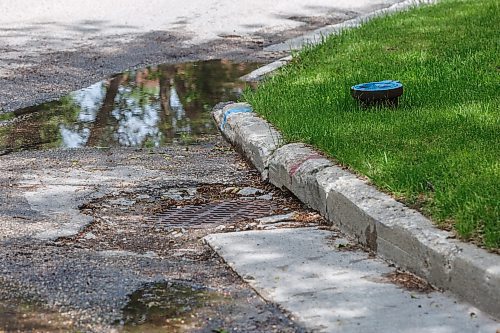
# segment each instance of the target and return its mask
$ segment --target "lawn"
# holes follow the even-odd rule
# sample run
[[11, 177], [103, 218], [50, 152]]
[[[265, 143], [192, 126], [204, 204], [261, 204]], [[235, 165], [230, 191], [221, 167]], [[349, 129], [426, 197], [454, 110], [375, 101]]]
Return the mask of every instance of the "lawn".
[[[330, 37], [317, 47], [308, 47], [296, 55], [293, 62], [263, 82], [256, 91], [247, 91], [243, 97], [253, 105], [254, 109], [282, 131], [287, 141], [302, 141], [316, 146], [342, 165], [369, 178], [378, 188], [391, 194], [411, 207], [417, 208], [441, 227], [454, 229], [460, 237], [495, 250], [500, 248], [500, 5], [497, 0], [444, 0], [436, 5], [420, 7], [404, 12], [372, 20], [361, 27]], [[405, 91], [398, 108], [381, 107], [361, 108], [350, 95], [350, 87], [358, 83], [391, 79], [402, 81]]]

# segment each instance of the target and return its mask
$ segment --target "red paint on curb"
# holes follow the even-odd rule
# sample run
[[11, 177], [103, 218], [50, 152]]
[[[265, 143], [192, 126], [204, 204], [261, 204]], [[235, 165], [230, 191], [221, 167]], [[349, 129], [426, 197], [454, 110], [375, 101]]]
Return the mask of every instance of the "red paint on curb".
[[297, 172], [301, 165], [307, 161], [311, 160], [320, 159], [324, 157], [320, 155], [315, 153], [313, 154], [312, 154], [292, 165], [292, 166], [290, 169], [289, 174], [290, 176], [294, 176], [296, 172]]

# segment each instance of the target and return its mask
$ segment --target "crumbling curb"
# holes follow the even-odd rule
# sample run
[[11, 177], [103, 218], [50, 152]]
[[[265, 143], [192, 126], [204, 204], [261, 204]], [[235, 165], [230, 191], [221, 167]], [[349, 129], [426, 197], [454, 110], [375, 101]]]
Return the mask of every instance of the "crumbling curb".
[[386, 259], [424, 278], [436, 287], [453, 292], [461, 298], [495, 317], [500, 319], [500, 257], [471, 245], [456, 240], [451, 233], [435, 228], [431, 221], [416, 211], [405, 206], [344, 169], [339, 168], [319, 152], [303, 144], [297, 143], [285, 144], [280, 133], [264, 120], [252, 112], [234, 112], [235, 109], [249, 109], [250, 105], [243, 103], [235, 103], [215, 108], [213, 114], [215, 120], [220, 127], [222, 134], [253, 163], [264, 179], [280, 188], [289, 190], [307, 205], [321, 213], [331, 223], [337, 225], [344, 231], [356, 237], [358, 241]]

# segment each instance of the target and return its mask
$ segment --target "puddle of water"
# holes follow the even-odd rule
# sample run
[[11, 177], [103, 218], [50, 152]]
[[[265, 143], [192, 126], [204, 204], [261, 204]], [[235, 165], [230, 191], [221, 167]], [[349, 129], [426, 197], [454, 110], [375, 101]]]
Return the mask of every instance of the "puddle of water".
[[10, 299], [7, 301], [0, 300], [0, 332], [48, 332], [52, 333], [61, 332], [67, 332], [73, 328], [72, 324], [70, 320], [61, 317], [58, 313], [44, 310], [39, 305], [34, 302], [23, 301], [15, 299]]
[[224, 296], [212, 291], [207, 290], [177, 283], [165, 282], [148, 284], [143, 288], [133, 293], [130, 297], [130, 301], [123, 310], [123, 318], [120, 323], [124, 332], [184, 332], [203, 326], [206, 319], [210, 314], [213, 306], [224, 301]]
[[29, 304], [24, 304], [17, 306], [5, 303], [4, 304], [0, 303], [0, 332], [49, 332], [53, 333], [60, 332], [68, 332], [71, 328], [72, 324], [69, 320], [61, 318], [58, 313], [44, 312]]
[[175, 142], [185, 143], [205, 134], [212, 134], [218, 132], [210, 114], [211, 108], [220, 101], [237, 100], [247, 84], [237, 79], [260, 66], [256, 63], [236, 63], [226, 60], [213, 60], [172, 65], [160, 65], [123, 73], [108, 80], [99, 82], [87, 88], [71, 93], [57, 101], [43, 104], [0, 115], [0, 154], [22, 149], [98, 147], [157, 147]]

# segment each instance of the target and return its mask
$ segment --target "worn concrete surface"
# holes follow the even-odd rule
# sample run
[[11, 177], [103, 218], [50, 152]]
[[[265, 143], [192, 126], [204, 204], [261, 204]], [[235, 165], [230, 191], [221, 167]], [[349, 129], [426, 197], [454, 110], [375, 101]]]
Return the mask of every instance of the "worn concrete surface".
[[[291, 313], [293, 317], [307, 329], [312, 332], [437, 332], [441, 333], [464, 332], [495, 332], [500, 328], [500, 324], [466, 303], [461, 303], [451, 296], [432, 290], [425, 290], [425, 284], [420, 286], [418, 280], [411, 282], [411, 278], [392, 274], [395, 270], [384, 261], [356, 248], [355, 244], [339, 237], [339, 233], [313, 228], [303, 228], [210, 235], [204, 238], [218, 254], [241, 276], [266, 299], [276, 303]], [[405, 288], [396, 284], [405, 281]]]
[[242, 1], [237, 2], [226, 0], [211, 1], [191, 0], [179, 4], [174, 0], [139, 3], [133, 0], [117, 1], [89, 1], [22, 0], [18, 1], [1, 1], [0, 7], [0, 110], [9, 111], [60, 96], [70, 91], [88, 86], [113, 74], [129, 69], [153, 64], [226, 57], [234, 59], [260, 59], [264, 61], [282, 57], [284, 52], [262, 52], [262, 48], [326, 25], [340, 22], [392, 4], [399, 0], [364, 0], [350, 1], [344, 0]]

